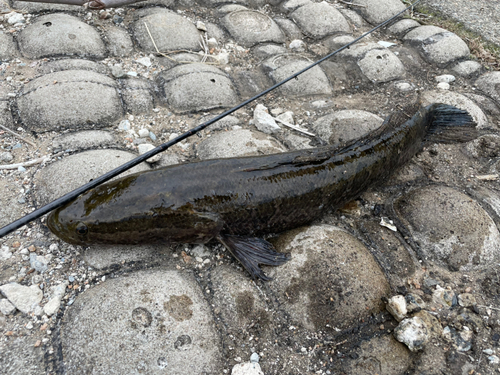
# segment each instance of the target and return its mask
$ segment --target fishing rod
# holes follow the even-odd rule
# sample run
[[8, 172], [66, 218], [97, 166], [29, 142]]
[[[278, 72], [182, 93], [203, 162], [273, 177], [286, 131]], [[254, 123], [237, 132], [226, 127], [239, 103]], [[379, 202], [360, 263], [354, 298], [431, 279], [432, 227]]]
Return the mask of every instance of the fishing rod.
[[137, 165], [153, 156], [166, 150], [177, 143], [195, 134], [223, 118], [233, 113], [239, 109], [258, 99], [302, 74], [317, 65], [349, 47], [373, 32], [383, 27], [388, 24], [422, 0], [417, 0], [392, 17], [358, 37], [349, 43], [343, 46], [303, 69], [247, 100], [209, 120], [182, 134], [172, 140], [162, 144], [151, 150], [87, 183], [44, 206], [7, 225], [0, 229], [0, 238], [54, 210], [68, 203], [87, 191], [96, 187]]

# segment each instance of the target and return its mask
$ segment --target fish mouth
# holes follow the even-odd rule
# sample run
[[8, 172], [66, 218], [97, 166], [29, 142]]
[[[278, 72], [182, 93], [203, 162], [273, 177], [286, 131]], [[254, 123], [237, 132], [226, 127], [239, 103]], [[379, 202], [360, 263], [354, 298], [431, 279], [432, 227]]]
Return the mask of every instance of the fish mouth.
[[68, 230], [59, 220], [58, 211], [53, 211], [47, 216], [46, 223], [47, 226], [52, 233], [64, 241], [73, 244], [81, 244], [77, 241], [73, 237], [68, 235]]
[[47, 217], [46, 222], [46, 224], [52, 233], [58, 235], [62, 232], [61, 229], [61, 228], [57, 220], [55, 212], [51, 212]]

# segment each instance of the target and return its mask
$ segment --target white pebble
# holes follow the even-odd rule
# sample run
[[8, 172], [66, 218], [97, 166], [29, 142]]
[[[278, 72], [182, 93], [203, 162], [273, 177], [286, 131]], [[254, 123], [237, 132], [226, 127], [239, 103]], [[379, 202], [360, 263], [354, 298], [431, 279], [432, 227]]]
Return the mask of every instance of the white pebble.
[[147, 129], [141, 128], [143, 129], [140, 129], [138, 133], [139, 135], [139, 137], [144, 138], [149, 136], [149, 131]]
[[386, 308], [388, 312], [390, 312], [393, 316], [398, 322], [402, 320], [406, 317], [407, 313], [407, 309], [405, 297], [401, 295], [392, 296], [389, 300]]
[[435, 79], [437, 82], [451, 83], [455, 81], [455, 76], [447, 74], [444, 75], [436, 76]]
[[437, 87], [442, 90], [449, 90], [450, 88], [450, 87], [449, 83], [443, 82], [439, 82], [441, 83], [438, 83]]

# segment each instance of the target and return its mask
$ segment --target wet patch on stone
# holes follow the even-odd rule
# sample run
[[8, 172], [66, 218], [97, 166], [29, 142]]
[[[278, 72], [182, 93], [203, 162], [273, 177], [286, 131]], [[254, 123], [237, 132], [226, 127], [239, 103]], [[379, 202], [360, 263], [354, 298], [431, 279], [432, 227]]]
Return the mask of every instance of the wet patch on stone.
[[325, 329], [329, 327], [346, 328], [375, 313], [382, 311], [381, 298], [389, 292], [389, 285], [381, 269], [366, 247], [354, 237], [340, 229], [329, 225], [319, 225], [301, 229], [293, 230], [282, 235], [275, 244], [279, 252], [291, 252], [291, 260], [279, 267], [267, 271], [274, 280], [269, 284], [289, 312], [294, 321], [308, 329]]
[[446, 266], [452, 271], [479, 269], [487, 268], [492, 265], [493, 260], [500, 256], [500, 235], [494, 222], [476, 201], [454, 189], [443, 186], [431, 186], [417, 189], [398, 199], [395, 203], [395, 208], [402, 220], [407, 223], [412, 234], [419, 245], [419, 251], [425, 260], [438, 262]]
[[[129, 276], [112, 279], [78, 296], [71, 308], [66, 313], [61, 331], [62, 353], [62, 360], [67, 371], [74, 373], [81, 372], [91, 373], [95, 371], [111, 373], [127, 373], [134, 370], [140, 373], [161, 374], [167, 369], [170, 374], [200, 373], [207, 371], [217, 373], [221, 372], [219, 362], [220, 350], [217, 335], [213, 325], [210, 310], [192, 276], [174, 271], [155, 270], [157, 271], [142, 271]], [[173, 308], [164, 310], [164, 304]]]

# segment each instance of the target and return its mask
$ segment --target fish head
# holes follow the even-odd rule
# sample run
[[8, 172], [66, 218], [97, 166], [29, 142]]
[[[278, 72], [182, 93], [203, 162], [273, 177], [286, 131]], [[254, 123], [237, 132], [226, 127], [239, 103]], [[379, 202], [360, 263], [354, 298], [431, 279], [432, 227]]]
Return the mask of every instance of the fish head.
[[91, 223], [82, 216], [77, 214], [77, 210], [74, 208], [79, 204], [74, 201], [66, 205], [53, 211], [48, 215], [46, 223], [52, 233], [56, 235], [64, 241], [70, 243], [77, 245], [84, 245], [90, 242], [89, 239], [89, 226], [92, 227]]
[[137, 189], [132, 182], [125, 179], [100, 186], [83, 194], [71, 202], [62, 207], [55, 210], [47, 217], [47, 225], [52, 232], [66, 242], [79, 245], [100, 244], [126, 244], [159, 243], [169, 244], [180, 243], [205, 243], [217, 235], [222, 228], [223, 223], [216, 214], [209, 212], [200, 212], [192, 202], [179, 199], [178, 195], [165, 192], [148, 193], [147, 189]]

